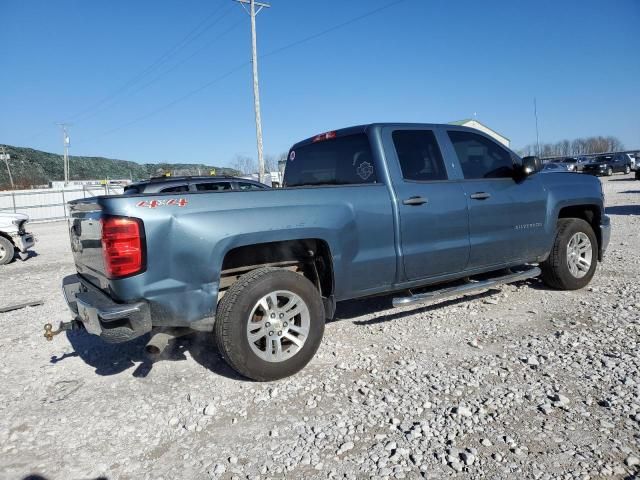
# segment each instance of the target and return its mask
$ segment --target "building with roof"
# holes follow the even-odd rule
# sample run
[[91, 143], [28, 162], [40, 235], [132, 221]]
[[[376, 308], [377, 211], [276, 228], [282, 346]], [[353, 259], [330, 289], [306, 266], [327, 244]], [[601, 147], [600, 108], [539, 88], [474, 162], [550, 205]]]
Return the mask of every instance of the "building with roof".
[[476, 129], [492, 137], [504, 145], [510, 148], [510, 139], [483, 124], [476, 119], [469, 118], [463, 120], [448, 122], [452, 125], [455, 125], [468, 127]]

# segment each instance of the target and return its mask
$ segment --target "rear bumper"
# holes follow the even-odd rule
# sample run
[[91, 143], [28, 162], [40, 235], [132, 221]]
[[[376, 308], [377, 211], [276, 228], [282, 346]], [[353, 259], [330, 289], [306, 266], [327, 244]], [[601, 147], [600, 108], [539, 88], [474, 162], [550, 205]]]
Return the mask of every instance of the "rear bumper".
[[63, 279], [62, 289], [67, 304], [75, 318], [82, 322], [88, 333], [99, 336], [109, 343], [120, 343], [134, 339], [150, 331], [152, 327], [150, 311], [148, 303], [144, 302], [129, 303], [125, 304], [117, 303], [107, 295], [87, 282], [77, 275], [71, 275]]
[[600, 231], [601, 235], [600, 244], [599, 255], [599, 259], [601, 262], [603, 258], [610, 241], [611, 231], [610, 217], [606, 215], [603, 215], [600, 224]]

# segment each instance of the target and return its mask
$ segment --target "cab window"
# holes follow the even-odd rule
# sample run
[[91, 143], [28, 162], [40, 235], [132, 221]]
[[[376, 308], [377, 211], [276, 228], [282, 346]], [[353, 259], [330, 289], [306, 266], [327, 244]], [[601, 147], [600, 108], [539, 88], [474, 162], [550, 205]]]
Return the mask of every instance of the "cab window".
[[251, 190], [262, 189], [265, 188], [252, 183], [242, 182], [238, 182], [238, 188], [241, 190]]
[[412, 181], [426, 181], [447, 180], [447, 175], [442, 156], [433, 131], [421, 130], [395, 130], [392, 135], [393, 140], [404, 179]]
[[483, 136], [471, 132], [461, 131], [449, 131], [448, 135], [452, 143], [463, 172], [465, 179], [504, 178], [511, 178], [513, 174], [514, 160], [511, 154], [505, 149], [493, 141]]
[[220, 191], [231, 190], [231, 182], [211, 182], [209, 183], [202, 183], [196, 184], [197, 191]]
[[187, 192], [188, 190], [188, 185], [184, 184], [186, 185], [181, 185], [165, 188], [160, 190], [160, 193], [170, 193], [183, 192]]

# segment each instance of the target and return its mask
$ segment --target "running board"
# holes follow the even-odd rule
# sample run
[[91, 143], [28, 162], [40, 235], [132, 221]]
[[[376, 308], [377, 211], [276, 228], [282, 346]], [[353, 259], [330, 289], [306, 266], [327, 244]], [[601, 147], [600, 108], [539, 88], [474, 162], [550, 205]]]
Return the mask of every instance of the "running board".
[[424, 293], [401, 297], [397, 297], [393, 299], [393, 306], [397, 307], [429, 302], [449, 297], [466, 294], [480, 290], [489, 289], [504, 284], [523, 280], [539, 276], [541, 272], [540, 268], [536, 267], [531, 267], [526, 270], [510, 273], [509, 274], [484, 280], [480, 280], [476, 281], [472, 280], [462, 285], [445, 288]]

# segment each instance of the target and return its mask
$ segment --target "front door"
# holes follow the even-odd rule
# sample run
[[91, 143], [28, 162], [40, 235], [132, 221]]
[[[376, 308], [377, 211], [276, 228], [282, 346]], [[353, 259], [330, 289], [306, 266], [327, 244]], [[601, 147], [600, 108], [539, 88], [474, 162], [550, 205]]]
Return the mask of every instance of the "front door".
[[400, 225], [400, 239], [405, 277], [409, 281], [462, 271], [467, 263], [469, 252], [469, 235], [467, 206], [462, 183], [455, 180], [451, 181], [437, 141], [433, 131], [420, 128], [405, 127], [398, 129], [389, 128], [385, 133], [385, 146], [393, 145], [393, 151], [388, 147], [387, 156], [394, 177], [400, 179], [393, 183], [398, 201]]
[[546, 192], [540, 175], [533, 175], [517, 183], [513, 178], [513, 171], [517, 158], [509, 151], [486, 136], [463, 130], [449, 130], [448, 135], [462, 170], [464, 178], [463, 184], [469, 210], [470, 254], [467, 269], [474, 269], [501, 265], [522, 260], [531, 260], [544, 252], [546, 243], [545, 229], [546, 209]]

